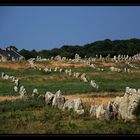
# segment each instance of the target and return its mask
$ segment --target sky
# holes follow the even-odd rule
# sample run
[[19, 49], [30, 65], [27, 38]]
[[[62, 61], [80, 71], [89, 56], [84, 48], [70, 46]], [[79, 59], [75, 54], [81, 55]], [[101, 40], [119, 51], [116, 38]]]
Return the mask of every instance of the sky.
[[4, 48], [8, 46], [12, 45], [16, 46], [19, 50], [23, 49], [34, 50], [32, 49], [41, 50], [49, 50], [55, 48], [59, 48], [65, 45], [82, 45], [94, 42], [100, 40], [110, 39], [113, 40], [121, 40], [125, 39], [136, 38], [140, 39], [140, 6], [0, 6], [0, 48]]

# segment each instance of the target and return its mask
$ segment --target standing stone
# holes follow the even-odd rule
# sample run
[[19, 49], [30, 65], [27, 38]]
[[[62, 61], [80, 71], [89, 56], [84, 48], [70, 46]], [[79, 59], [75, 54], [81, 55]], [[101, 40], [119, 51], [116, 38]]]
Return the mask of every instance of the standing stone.
[[76, 53], [75, 56], [75, 60], [79, 60], [81, 57], [80, 58], [79, 54]]
[[24, 86], [21, 86], [19, 90], [19, 93], [21, 97], [23, 97], [27, 95], [27, 94], [26, 90]]
[[81, 78], [84, 82], [88, 82], [88, 81], [87, 77], [85, 73], [84, 72], [81, 76]]
[[91, 105], [89, 112], [90, 113], [90, 117], [96, 117], [96, 110], [98, 106], [99, 105]]
[[54, 94], [50, 92], [46, 92], [45, 97], [45, 103], [47, 104], [51, 104], [54, 97]]
[[80, 115], [84, 113], [84, 108], [83, 110], [82, 102], [80, 98], [76, 98], [78, 99], [71, 99], [67, 100], [64, 104], [63, 109], [64, 111], [67, 107], [69, 111], [70, 109], [71, 111], [71, 109], [75, 111], [76, 113]]
[[100, 87], [96, 84], [95, 80], [91, 80], [90, 83], [90, 85], [94, 88], [98, 89]]
[[69, 69], [68, 74], [70, 77], [72, 74], [72, 73], [71, 69]]
[[56, 67], [55, 66], [54, 72], [57, 72], [58, 68]]
[[16, 86], [14, 86], [14, 92], [18, 92], [18, 87]]
[[39, 95], [38, 90], [37, 89], [33, 89], [32, 96], [33, 97], [38, 97]]
[[60, 74], [63, 70], [64, 69], [59, 69]]
[[118, 119], [123, 119], [125, 121], [134, 121], [136, 120], [136, 116], [134, 115], [134, 111], [136, 107], [137, 107], [140, 100], [140, 94], [133, 92], [131, 94], [131, 91], [134, 91], [130, 89], [132, 88], [127, 89], [129, 88], [127, 88], [126, 92], [123, 97], [117, 97], [113, 100], [113, 104], [116, 108], [118, 111]]
[[96, 118], [100, 120], [106, 119], [105, 118], [105, 108], [104, 110], [103, 105], [99, 105], [96, 110]]
[[17, 78], [15, 81], [15, 84], [18, 88], [19, 86], [19, 80]]
[[52, 101], [52, 106], [59, 107], [57, 108], [62, 109], [65, 102], [65, 98], [61, 95], [61, 91], [59, 89], [54, 96], [53, 100]]
[[5, 75], [4, 71], [3, 73], [2, 71], [2, 77], [1, 75], [2, 79], [3, 79]]
[[62, 56], [58, 55], [57, 56], [56, 55], [54, 59], [58, 61], [61, 61], [61, 57]]
[[79, 78], [80, 74], [79, 72], [76, 72], [75, 75], [76, 78]]

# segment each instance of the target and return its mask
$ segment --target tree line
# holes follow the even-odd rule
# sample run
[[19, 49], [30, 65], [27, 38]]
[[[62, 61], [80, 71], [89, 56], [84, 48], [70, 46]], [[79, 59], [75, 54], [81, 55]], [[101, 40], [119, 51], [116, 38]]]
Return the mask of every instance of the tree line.
[[46, 50], [36, 51], [35, 49], [30, 51], [25, 49], [20, 50], [19, 53], [25, 57], [27, 59], [31, 58], [35, 58], [35, 57], [39, 56], [43, 58], [49, 58], [53, 56], [54, 57], [58, 55], [69, 58], [74, 58], [75, 54], [78, 53], [83, 59], [86, 55], [86, 57], [95, 57], [95, 56], [100, 54], [105, 57], [105, 55], [106, 57], [109, 53], [111, 57], [112, 56], [120, 54], [132, 56], [138, 53], [140, 53], [140, 39], [132, 38], [134, 39], [122, 40], [113, 40], [107, 39], [100, 41], [96, 41], [92, 43], [86, 44], [82, 46], [78, 45], [65, 45], [60, 48], [55, 48], [51, 50]]

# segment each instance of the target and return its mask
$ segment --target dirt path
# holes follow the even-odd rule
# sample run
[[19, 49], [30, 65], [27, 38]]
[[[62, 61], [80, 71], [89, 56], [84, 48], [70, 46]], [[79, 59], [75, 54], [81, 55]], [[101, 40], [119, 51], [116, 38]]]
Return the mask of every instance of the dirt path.
[[[107, 105], [109, 101], [110, 101], [116, 97], [105, 96], [103, 97], [98, 96], [100, 97], [93, 97], [93, 94], [89, 93], [90, 94], [79, 94], [69, 95], [65, 95], [65, 98], [68, 99], [73, 99], [80, 98], [81, 99], [83, 103], [85, 103], [89, 105], [94, 104], [100, 104]], [[21, 99], [21, 97], [19, 96], [0, 96], [0, 101], [8, 100], [12, 100]]]
[[21, 99], [21, 97], [19, 96], [0, 96], [0, 101], [8, 100], [12, 100]]
[[66, 95], [65, 98], [68, 99], [73, 99], [80, 98], [81, 99], [83, 103], [85, 103], [89, 105], [94, 104], [100, 104], [107, 105], [109, 101], [110, 101], [116, 97], [103, 96], [105, 97], [93, 97], [93, 94], [76, 94], [74, 95]]
[[47, 65], [51, 67], [55, 67], [68, 68], [72, 67], [75, 68], [79, 68], [86, 67], [86, 65], [84, 64], [79, 63], [75, 63], [71, 64], [73, 63], [70, 63], [66, 62], [68, 63], [64, 62], [57, 61], [53, 61], [51, 62]]
[[30, 68], [30, 65], [26, 62], [21, 62], [23, 63], [17, 62], [13, 63], [7, 62], [0, 62], [0, 68], [5, 68], [17, 70], [22, 69], [26, 69]]

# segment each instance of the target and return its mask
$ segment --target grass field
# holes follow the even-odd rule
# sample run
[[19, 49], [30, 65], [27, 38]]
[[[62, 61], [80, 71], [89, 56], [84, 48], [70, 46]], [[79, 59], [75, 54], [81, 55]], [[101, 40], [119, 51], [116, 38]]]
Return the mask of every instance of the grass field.
[[[114, 63], [112, 62], [108, 63], [96, 62], [95, 64], [97, 67], [104, 68], [104, 72], [94, 69], [90, 68], [84, 64], [76, 63], [71, 63], [67, 62], [63, 63], [57, 62], [39, 62], [36, 64], [42, 68], [46, 66], [54, 68], [55, 66], [66, 69], [71, 68], [74, 72], [86, 73], [90, 79], [94, 79], [100, 85], [98, 90], [92, 88], [89, 83], [85, 83], [79, 79], [74, 78], [73, 76], [69, 76], [64, 73], [54, 72], [48, 74], [38, 70], [30, 68], [29, 64], [26, 62], [14, 62], [0, 63], [0, 73], [5, 72], [6, 74], [15, 76], [19, 78], [22, 85], [24, 85], [29, 95], [31, 95], [34, 88], [37, 88], [40, 94], [44, 94], [48, 91], [55, 92], [60, 89], [65, 97], [69, 99], [76, 98], [80, 97], [85, 104], [84, 105], [86, 112], [83, 116], [79, 116], [73, 112], [64, 111], [45, 105], [44, 101], [40, 99], [35, 99], [31, 98], [27, 99], [19, 99], [19, 94], [14, 92], [13, 88], [14, 84], [11, 82], [0, 78], [0, 134], [11, 133], [26, 133], [30, 134], [34, 133], [47, 134], [59, 134], [68, 133], [72, 134], [76, 133], [89, 134], [134, 134], [140, 133], [140, 117], [138, 114], [138, 121], [135, 123], [125, 123], [119, 120], [103, 121], [98, 120], [90, 117], [88, 111], [91, 104], [98, 103], [107, 104], [108, 101], [112, 99], [116, 96], [122, 96], [127, 86], [138, 89], [140, 86], [140, 69], [131, 68], [131, 73], [120, 72], [120, 73], [115, 72], [111, 72], [109, 69], [110, 66], [114, 66], [119, 68], [123, 68], [127, 65], [124, 63]], [[134, 63], [134, 65], [140, 68], [139, 63]]]

